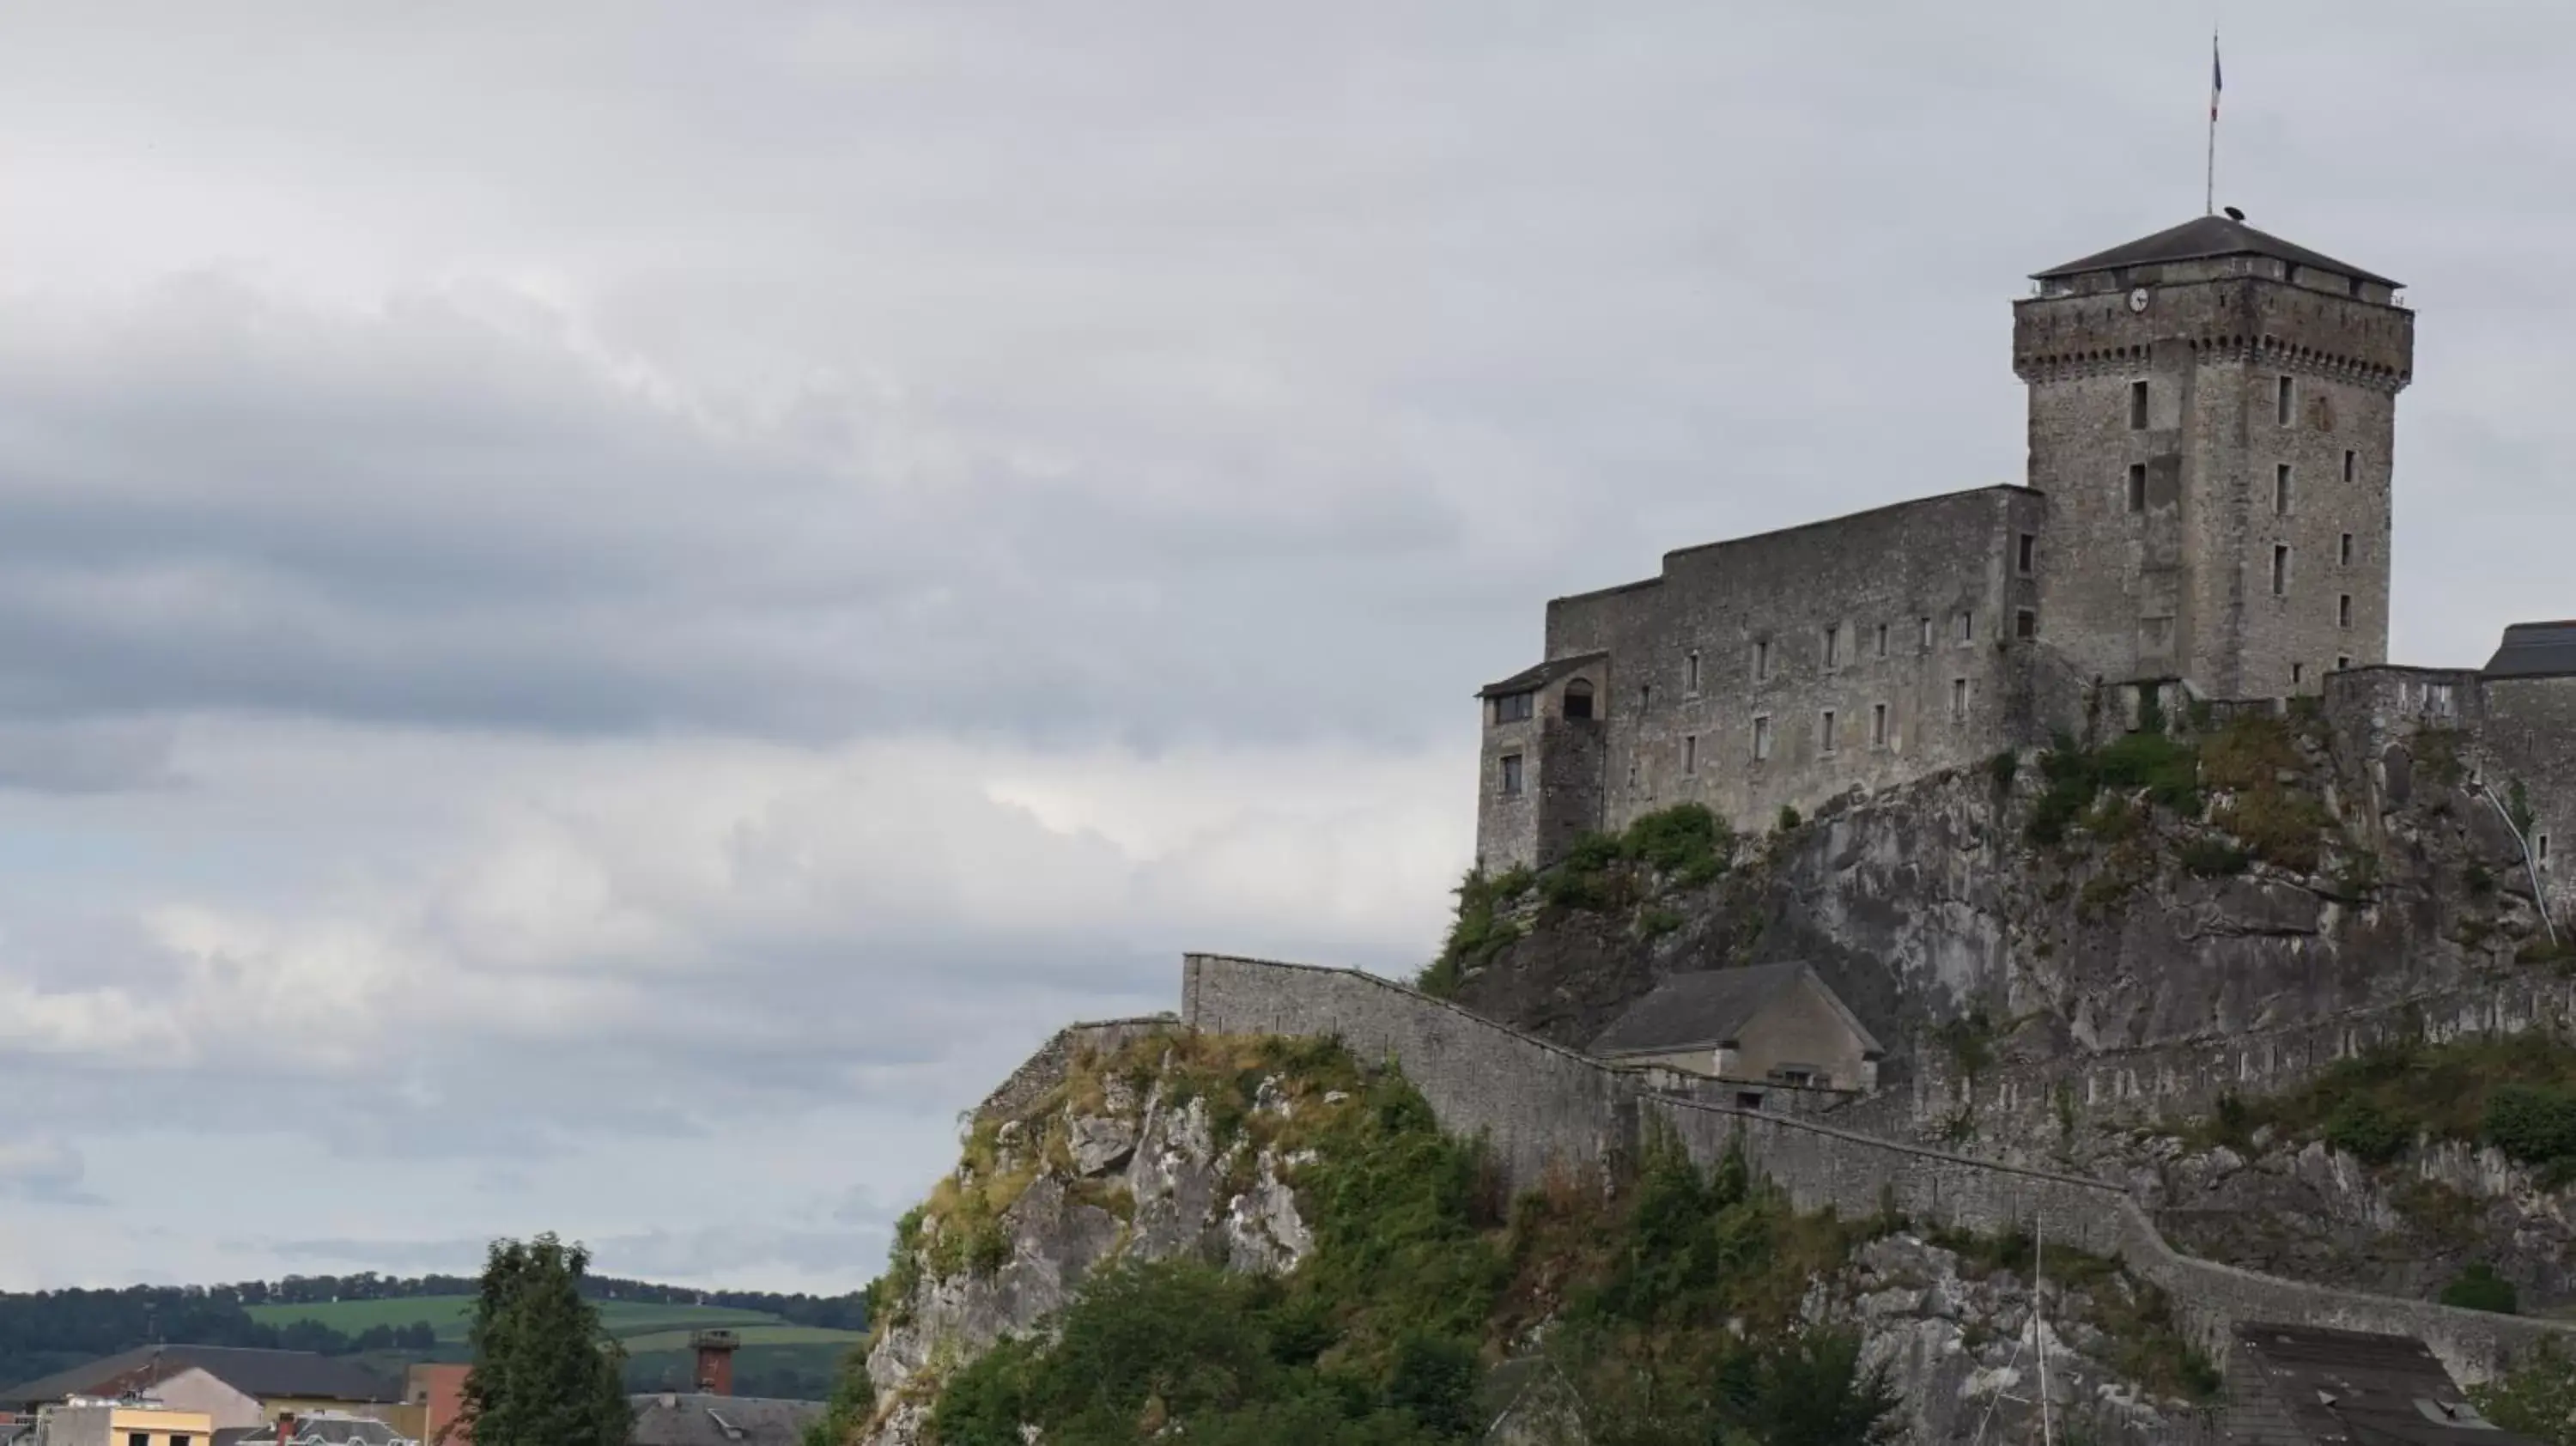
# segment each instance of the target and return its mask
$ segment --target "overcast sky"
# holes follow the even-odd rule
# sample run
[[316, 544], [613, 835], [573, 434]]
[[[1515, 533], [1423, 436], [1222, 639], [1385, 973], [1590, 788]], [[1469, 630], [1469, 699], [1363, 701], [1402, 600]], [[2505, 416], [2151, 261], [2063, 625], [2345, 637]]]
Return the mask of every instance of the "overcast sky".
[[[1472, 837], [1474, 687], [1536, 660], [1543, 598], [1651, 574], [1663, 549], [2022, 474], [2022, 391], [2008, 370], [2009, 305], [2031, 272], [2199, 213], [2208, 17], [2108, 5], [1350, 4], [78, 4], [0, 11], [0, 1287], [474, 1267], [487, 1237], [551, 1229], [591, 1241], [606, 1271], [743, 1287], [853, 1289], [881, 1266], [889, 1223], [952, 1158], [956, 1117], [1060, 1021], [1173, 1006], [1181, 950], [1201, 946], [1407, 971], [1433, 950]], [[2339, 4], [2231, 6], [2219, 192], [2262, 227], [2410, 283], [2420, 355], [2398, 428], [2397, 657], [2480, 662], [2507, 619], [2575, 614], [2576, 412], [2564, 399], [2576, 334], [2575, 29], [2555, 6]]]

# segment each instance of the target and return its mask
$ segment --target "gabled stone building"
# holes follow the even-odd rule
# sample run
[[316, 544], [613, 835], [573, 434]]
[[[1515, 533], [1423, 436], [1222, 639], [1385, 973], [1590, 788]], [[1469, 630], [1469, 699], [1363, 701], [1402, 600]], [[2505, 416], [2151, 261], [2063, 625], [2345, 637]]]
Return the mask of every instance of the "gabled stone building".
[[[2168, 703], [2317, 696], [2388, 661], [2394, 400], [2412, 378], [2414, 319], [2391, 279], [2256, 230], [2233, 216], [2208, 216], [2036, 274], [2033, 294], [2015, 303], [2013, 367], [2028, 389], [2027, 482], [1940, 495], [1795, 528], [1668, 552], [1657, 576], [1548, 603], [1542, 663], [1485, 689], [1477, 860], [1488, 871], [1549, 861], [1574, 837], [1690, 800], [1749, 827], [1856, 789], [1875, 790], [2078, 730], [2110, 698], [2130, 717], [2144, 689]], [[2576, 719], [2576, 647], [2514, 675], [2523, 693], [2553, 700], [2516, 711]], [[2517, 777], [2548, 771], [2527, 741], [2498, 741]], [[2564, 812], [2570, 800], [2535, 784], [2537, 809]], [[2576, 755], [2576, 735], [2551, 724], [2549, 747]]]

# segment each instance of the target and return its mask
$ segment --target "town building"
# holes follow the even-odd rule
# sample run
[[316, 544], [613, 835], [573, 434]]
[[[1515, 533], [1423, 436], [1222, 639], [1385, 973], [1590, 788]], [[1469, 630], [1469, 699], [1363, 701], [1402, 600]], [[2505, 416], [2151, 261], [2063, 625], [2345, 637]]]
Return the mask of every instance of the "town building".
[[807, 1427], [826, 1413], [826, 1403], [733, 1396], [733, 1356], [740, 1338], [732, 1329], [708, 1328], [692, 1333], [697, 1391], [649, 1393], [632, 1397], [634, 1446], [800, 1446]]
[[1875, 1089], [1883, 1048], [1808, 964], [1791, 962], [1679, 974], [1666, 979], [1626, 1011], [1592, 1044], [1588, 1053], [1611, 1063], [1672, 1070], [1701, 1078], [1801, 1089], [1859, 1092]]
[[220, 1441], [217, 1446], [422, 1446], [422, 1441], [395, 1424], [379, 1418], [338, 1411], [321, 1411], [302, 1416], [285, 1411], [267, 1426], [252, 1429], [229, 1440]]
[[203, 1412], [217, 1431], [265, 1426], [283, 1414], [305, 1416], [333, 1410], [390, 1419], [402, 1409], [398, 1386], [353, 1362], [308, 1352], [233, 1347], [153, 1345], [125, 1351], [0, 1392], [0, 1406], [28, 1412], [75, 1398], [113, 1399], [144, 1394], [176, 1410]]
[[133, 1396], [117, 1399], [76, 1396], [38, 1410], [31, 1433], [24, 1437], [32, 1446], [211, 1446], [217, 1430], [211, 1418], [203, 1411], [181, 1409], [151, 1397]]
[[[1541, 663], [1484, 688], [1477, 863], [1489, 872], [1552, 861], [1577, 837], [1690, 801], [1751, 829], [1850, 792], [1876, 790], [2102, 725], [2135, 722], [2150, 696], [2172, 717], [2193, 700], [2277, 700], [2330, 694], [2387, 665], [2395, 398], [2413, 379], [2415, 318], [2392, 279], [2261, 232], [2233, 215], [2205, 217], [2036, 274], [2033, 293], [2015, 303], [2012, 367], [2027, 389], [2027, 463], [2024, 481], [1908, 501], [1828, 521], [1666, 553], [1657, 576], [1548, 603]], [[2473, 755], [2525, 784], [2537, 822], [2560, 836], [2576, 797], [2576, 647], [2534, 642], [2570, 625], [2530, 625], [2508, 632], [2515, 667], [2446, 674]]]

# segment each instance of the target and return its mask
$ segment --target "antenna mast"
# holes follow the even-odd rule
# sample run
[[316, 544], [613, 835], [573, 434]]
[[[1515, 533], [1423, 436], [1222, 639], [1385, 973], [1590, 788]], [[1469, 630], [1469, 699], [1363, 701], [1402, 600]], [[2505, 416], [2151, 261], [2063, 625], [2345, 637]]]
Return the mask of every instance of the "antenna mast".
[[2205, 215], [2215, 213], [2214, 196], [2215, 137], [2222, 86], [2218, 31], [2214, 25], [2212, 37], [2212, 69], [2205, 171]]

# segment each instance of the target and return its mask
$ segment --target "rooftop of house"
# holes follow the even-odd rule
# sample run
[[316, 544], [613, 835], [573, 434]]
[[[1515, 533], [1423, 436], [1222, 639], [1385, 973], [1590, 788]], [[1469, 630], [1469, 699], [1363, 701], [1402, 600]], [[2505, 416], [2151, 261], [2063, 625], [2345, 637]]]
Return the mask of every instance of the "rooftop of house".
[[2138, 266], [2243, 255], [2262, 256], [2329, 271], [2396, 289], [2400, 283], [2263, 232], [2230, 216], [2206, 215], [2131, 242], [2033, 274], [2035, 280], [2049, 280]]
[[2545, 677], [2576, 676], [2576, 620], [2511, 624], [2507, 628], [2499, 648], [2483, 670], [2487, 677]]
[[1606, 653], [1595, 651], [1546, 661], [1480, 689], [1479, 696], [1487, 698], [1535, 690], [1588, 664], [1606, 657]]
[[655, 1393], [630, 1397], [635, 1417], [632, 1446], [799, 1446], [806, 1427], [826, 1413], [825, 1403], [709, 1394]]
[[[1610, 1057], [1717, 1047], [1734, 1043], [1744, 1025], [1803, 979], [1815, 979], [1809, 966], [1799, 961], [1680, 974], [1668, 978], [1621, 1015], [1591, 1046], [1592, 1055]], [[1881, 1046], [1818, 978], [1815, 984], [1857, 1037], [1865, 1054], [1877, 1052]]]
[[2537, 1446], [2529, 1438], [2498, 1430], [2481, 1417], [2424, 1342], [2410, 1337], [2291, 1325], [2248, 1323], [2236, 1328], [2236, 1344], [2304, 1439], [2322, 1443], [2368, 1442], [2419, 1443], [2423, 1446]]
[[0, 1406], [24, 1408], [77, 1395], [113, 1396], [141, 1391], [191, 1369], [201, 1369], [243, 1394], [262, 1400], [277, 1398], [386, 1404], [401, 1400], [398, 1384], [352, 1362], [303, 1351], [188, 1345], [141, 1346], [0, 1391]]
[[281, 1422], [254, 1428], [237, 1436], [220, 1446], [417, 1446], [416, 1440], [381, 1420], [339, 1412], [322, 1412], [294, 1418], [288, 1434], [280, 1436]]

